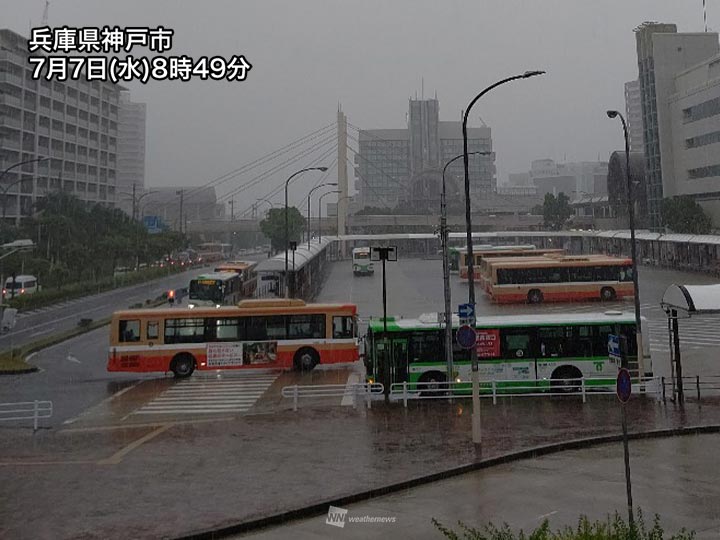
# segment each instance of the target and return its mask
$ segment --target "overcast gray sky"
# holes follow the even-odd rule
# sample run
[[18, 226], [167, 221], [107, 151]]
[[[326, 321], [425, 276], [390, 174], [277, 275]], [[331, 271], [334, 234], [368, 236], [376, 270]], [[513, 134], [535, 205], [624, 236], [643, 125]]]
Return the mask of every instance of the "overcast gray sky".
[[[500, 183], [505, 182], [508, 173], [528, 171], [531, 160], [545, 157], [570, 161], [605, 159], [623, 144], [619, 123], [605, 118], [606, 108], [624, 108], [623, 82], [638, 77], [633, 28], [645, 20], [677, 23], [679, 31], [703, 31], [702, 0], [245, 0], [50, 0], [49, 26], [166, 26], [176, 30], [172, 54], [229, 56], [243, 53], [253, 66], [245, 82], [154, 82], [130, 85], [134, 100], [148, 103], [146, 185], [197, 185], [236, 168], [335, 120], [337, 105], [340, 101], [351, 123], [362, 128], [404, 128], [408, 97], [420, 92], [423, 77], [426, 97], [438, 93], [441, 120], [455, 120], [474, 94], [499, 79], [531, 69], [546, 69], [547, 75], [502, 86], [474, 107], [471, 125], [480, 125], [479, 116], [491, 127]], [[0, 0], [0, 24], [27, 36], [30, 23], [39, 26], [45, 0]], [[708, 25], [720, 28], [720, 0], [708, 0]], [[284, 172], [246, 196], [253, 200], [264, 195], [287, 176]], [[298, 195], [316, 179], [308, 177], [294, 187]], [[240, 176], [228, 188], [250, 177]]]

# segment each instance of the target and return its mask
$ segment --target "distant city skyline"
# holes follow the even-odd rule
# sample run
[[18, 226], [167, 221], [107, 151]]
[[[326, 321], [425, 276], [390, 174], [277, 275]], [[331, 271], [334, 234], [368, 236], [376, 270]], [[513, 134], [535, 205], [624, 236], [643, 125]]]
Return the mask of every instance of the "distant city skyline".
[[[473, 2], [438, 3], [428, 0], [389, 3], [369, 0], [360, 11], [354, 3], [308, 0], [301, 3], [273, 1], [239, 3], [172, 1], [105, 3], [77, 0], [70, 2], [51, 2], [48, 19], [49, 26], [162, 25], [175, 30], [172, 53], [196, 56], [244, 54], [254, 66], [245, 82], [174, 82], [128, 83], [134, 101], [148, 104], [145, 186], [200, 185], [269, 153], [314, 130], [333, 122], [339, 101], [350, 122], [362, 129], [404, 126], [407, 98], [422, 93], [438, 96], [449, 119], [457, 118], [474, 94], [499, 79], [529, 69], [545, 69], [548, 75], [508, 85], [489, 94], [473, 109], [470, 126], [492, 125], [498, 180], [504, 183], [509, 173], [525, 171], [532, 160], [544, 157], [569, 162], [605, 160], [624, 145], [617, 125], [603, 120], [606, 108], [624, 109], [624, 82], [638, 78], [633, 28], [648, 19], [676, 23], [680, 32], [703, 31], [702, 9], [669, 0], [610, 1], [587, 5], [570, 0], [498, 2], [481, 5]], [[4, 26], [27, 36], [30, 24], [39, 25], [45, 5], [44, 0], [0, 0]], [[283, 169], [243, 195], [248, 200], [264, 196], [287, 177]], [[291, 185], [290, 198], [301, 199], [317, 179], [308, 176]], [[708, 5], [709, 27], [720, 25], [720, 10]], [[242, 176], [218, 188], [218, 197], [247, 179]], [[423, 40], [440, 29], [444, 39]]]

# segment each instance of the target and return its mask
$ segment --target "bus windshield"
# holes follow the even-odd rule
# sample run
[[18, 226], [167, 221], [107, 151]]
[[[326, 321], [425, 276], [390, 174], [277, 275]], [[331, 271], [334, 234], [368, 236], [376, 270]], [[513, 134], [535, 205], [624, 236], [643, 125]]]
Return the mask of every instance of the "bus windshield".
[[204, 300], [214, 302], [218, 304], [222, 303], [223, 299], [222, 283], [217, 280], [192, 280], [189, 289], [189, 298], [192, 300]]

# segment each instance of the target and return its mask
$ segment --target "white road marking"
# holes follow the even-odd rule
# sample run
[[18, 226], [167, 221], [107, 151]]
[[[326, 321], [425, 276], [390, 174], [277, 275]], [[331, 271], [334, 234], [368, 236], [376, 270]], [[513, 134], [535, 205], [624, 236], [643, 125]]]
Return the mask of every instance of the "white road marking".
[[81, 364], [82, 362], [75, 357], [69, 354], [67, 356], [67, 360], [74, 363]]
[[360, 377], [359, 373], [354, 372], [349, 375], [347, 380], [345, 392], [341, 402], [341, 406], [353, 406], [355, 398], [353, 390], [352, 385], [360, 382]]

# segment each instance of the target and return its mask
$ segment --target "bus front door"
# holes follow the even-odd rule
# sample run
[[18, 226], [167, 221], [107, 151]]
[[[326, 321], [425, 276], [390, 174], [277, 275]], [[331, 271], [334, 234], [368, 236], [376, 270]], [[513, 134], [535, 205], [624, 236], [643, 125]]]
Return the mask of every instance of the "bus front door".
[[407, 380], [408, 366], [407, 343], [407, 339], [384, 339], [380, 337], [376, 337], [374, 342], [376, 355], [376, 380], [384, 385], [385, 394], [388, 395], [393, 383], [400, 383]]

